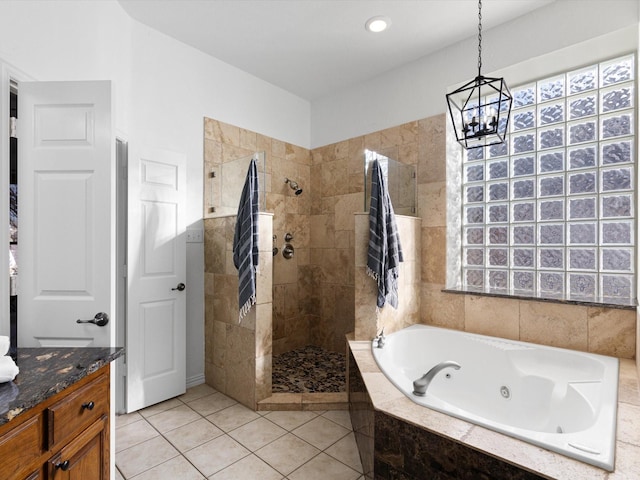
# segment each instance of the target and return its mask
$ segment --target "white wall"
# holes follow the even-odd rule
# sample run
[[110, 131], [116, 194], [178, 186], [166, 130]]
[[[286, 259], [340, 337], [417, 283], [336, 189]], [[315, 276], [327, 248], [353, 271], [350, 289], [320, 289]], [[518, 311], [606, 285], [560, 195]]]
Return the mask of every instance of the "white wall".
[[[203, 173], [203, 117], [207, 116], [307, 148], [310, 143], [310, 106], [308, 102], [157, 32], [131, 19], [115, 0], [89, 1], [78, 0], [62, 1], [33, 0], [29, 1], [1, 0], [0, 5], [0, 58], [36, 80], [76, 80], [111, 79], [114, 86], [116, 130], [128, 140], [133, 152], [142, 148], [162, 148], [186, 154], [188, 191], [187, 206], [187, 225], [201, 226]], [[203, 244], [187, 244], [187, 379], [204, 378], [204, 263]], [[0, 330], [8, 324], [8, 319], [1, 319]]]
[[[477, 33], [469, 32], [474, 36], [464, 41], [356, 86], [314, 101], [311, 110], [311, 144], [313, 148], [438, 114], [446, 111], [445, 93], [452, 90], [451, 86], [473, 79], [477, 74]], [[482, 47], [483, 74], [487, 75], [495, 71], [631, 26], [638, 26], [639, 0], [557, 0], [547, 6], [520, 17], [511, 22], [483, 32]], [[615, 38], [599, 44], [603, 51], [592, 51], [595, 59], [606, 58], [608, 49], [617, 50], [620, 46]], [[567, 53], [565, 65], [574, 60], [570, 48]], [[638, 44], [637, 35], [631, 46], [634, 51]], [[529, 79], [536, 78], [535, 72], [530, 72]], [[505, 76], [509, 85], [516, 84]]]
[[[133, 114], [132, 151], [135, 156], [136, 149], [151, 146], [186, 153], [188, 188], [187, 226], [202, 228], [203, 196], [203, 117], [209, 117], [302, 146], [308, 146], [310, 141], [310, 108], [309, 103], [141, 24], [135, 22], [132, 37]], [[203, 244], [187, 243], [187, 256], [187, 380], [192, 382], [204, 374], [204, 343], [203, 336], [204, 302], [204, 259]]]

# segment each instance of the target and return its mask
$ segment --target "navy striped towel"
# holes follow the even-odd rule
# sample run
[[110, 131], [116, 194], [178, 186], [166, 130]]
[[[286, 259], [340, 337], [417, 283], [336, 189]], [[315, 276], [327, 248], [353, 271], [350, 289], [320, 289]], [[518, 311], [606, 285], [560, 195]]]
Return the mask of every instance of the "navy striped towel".
[[252, 159], [249, 166], [238, 209], [233, 244], [233, 262], [239, 273], [239, 322], [250, 310], [252, 305], [256, 303], [256, 269], [259, 260], [258, 249], [258, 177], [256, 160]]
[[387, 301], [392, 307], [397, 309], [398, 301], [398, 277], [399, 263], [403, 261], [403, 255], [395, 219], [393, 208], [379, 163], [376, 159], [372, 165], [372, 176], [371, 197], [369, 215], [369, 235], [367, 273], [376, 280], [378, 288], [377, 307], [382, 308]]

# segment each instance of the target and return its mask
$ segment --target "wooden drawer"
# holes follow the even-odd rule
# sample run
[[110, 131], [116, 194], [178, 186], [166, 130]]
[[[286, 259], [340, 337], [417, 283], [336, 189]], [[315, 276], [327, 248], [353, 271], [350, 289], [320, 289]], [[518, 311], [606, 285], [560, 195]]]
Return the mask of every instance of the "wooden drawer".
[[101, 375], [58, 402], [47, 408], [48, 430], [48, 445], [49, 449], [62, 444], [68, 441], [103, 415], [108, 414], [110, 397], [109, 384], [109, 376]]
[[1, 475], [3, 479], [23, 479], [35, 470], [33, 466], [42, 453], [42, 436], [43, 428], [42, 415], [37, 415], [11, 430], [8, 434], [2, 436], [0, 440], [0, 453]]
[[67, 445], [47, 463], [47, 480], [108, 480], [109, 476], [108, 419], [108, 415], [103, 415], [100, 419], [91, 425]]

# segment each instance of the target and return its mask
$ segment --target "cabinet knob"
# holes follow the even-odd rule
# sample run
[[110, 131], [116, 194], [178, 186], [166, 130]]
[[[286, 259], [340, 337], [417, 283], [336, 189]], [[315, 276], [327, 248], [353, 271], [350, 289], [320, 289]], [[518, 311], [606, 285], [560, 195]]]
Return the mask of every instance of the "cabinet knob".
[[55, 468], [63, 471], [67, 471], [69, 468], [70, 464], [69, 460], [64, 460], [66, 461], [60, 462], [55, 464]]
[[95, 407], [95, 403], [92, 401], [85, 403], [82, 404], [82, 408], [91, 411]]

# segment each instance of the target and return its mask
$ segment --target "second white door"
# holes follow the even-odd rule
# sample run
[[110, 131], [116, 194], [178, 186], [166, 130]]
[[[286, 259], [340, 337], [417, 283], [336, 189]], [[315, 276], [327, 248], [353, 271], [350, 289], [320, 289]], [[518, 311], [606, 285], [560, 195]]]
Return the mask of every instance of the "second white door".
[[165, 150], [147, 150], [130, 158], [129, 194], [128, 297], [126, 338], [127, 342], [126, 369], [126, 411], [131, 412], [176, 396], [186, 391], [186, 248], [185, 230], [186, 168], [185, 155]]

